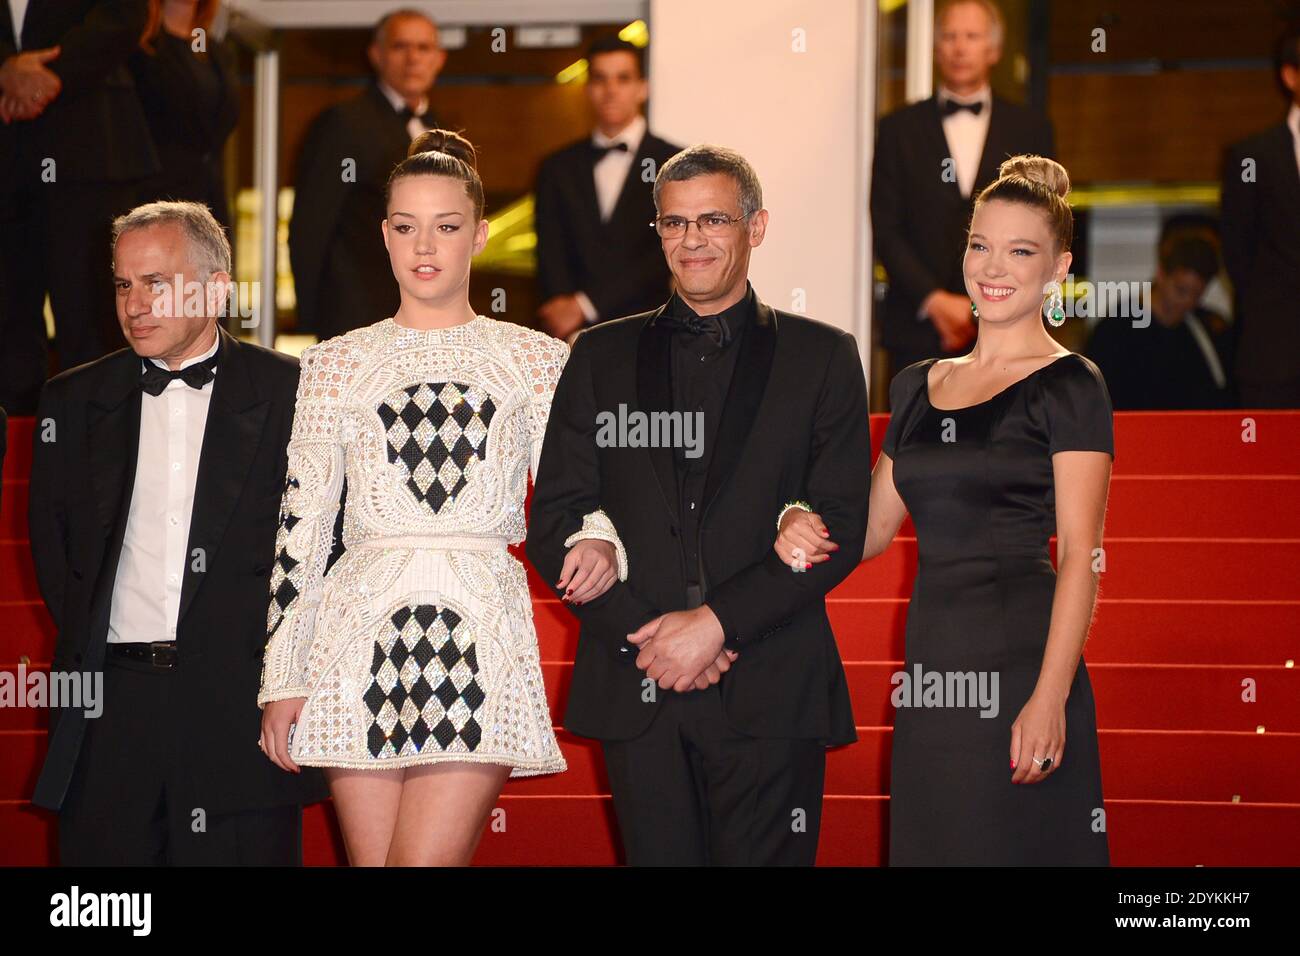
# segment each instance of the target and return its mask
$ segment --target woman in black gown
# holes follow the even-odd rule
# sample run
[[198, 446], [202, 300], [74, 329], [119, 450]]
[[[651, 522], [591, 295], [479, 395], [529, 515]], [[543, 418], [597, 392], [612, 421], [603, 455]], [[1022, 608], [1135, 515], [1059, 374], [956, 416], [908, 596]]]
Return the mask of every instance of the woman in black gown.
[[[1113, 450], [1111, 405], [1103, 379], [1092, 361], [1062, 349], [1042, 325], [1057, 303], [1044, 292], [1068, 273], [1072, 230], [1067, 173], [1052, 160], [1023, 156], [1010, 159], [976, 201], [964, 263], [965, 284], [977, 310], [978, 338], [968, 356], [920, 361], [901, 370], [890, 384], [891, 418], [873, 476], [866, 560], [884, 551], [910, 512], [917, 532], [919, 562], [907, 621], [905, 671], [895, 676], [889, 856], [890, 865], [1105, 865], [1109, 864], [1093, 694], [1082, 656], [1103, 565], [1102, 530]], [[776, 549], [786, 562], [826, 560], [833, 547], [817, 514], [796, 507], [783, 515]], [[939, 679], [950, 691], [923, 696], [916, 679]], [[1051, 565], [1048, 539], [1057, 534], [1058, 570]], [[965, 702], [955, 691], [966, 674]], [[978, 703], [980, 682], [989, 699]]]

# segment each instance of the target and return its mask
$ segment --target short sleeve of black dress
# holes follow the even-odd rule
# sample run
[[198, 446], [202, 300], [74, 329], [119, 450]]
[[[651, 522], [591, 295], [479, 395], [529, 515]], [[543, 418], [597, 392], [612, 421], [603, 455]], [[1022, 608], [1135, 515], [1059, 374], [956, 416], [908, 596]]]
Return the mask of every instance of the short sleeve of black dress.
[[1103, 451], [1114, 458], [1113, 409], [1103, 375], [1093, 361], [1076, 353], [1058, 360], [1043, 383], [1049, 434], [1049, 454], [1071, 450]]
[[904, 368], [897, 372], [891, 381], [889, 390], [890, 404], [890, 416], [881, 448], [882, 453], [889, 455], [891, 459], [895, 458], [897, 445], [901, 437], [908, 411], [915, 403], [927, 380], [929, 361], [920, 361]]

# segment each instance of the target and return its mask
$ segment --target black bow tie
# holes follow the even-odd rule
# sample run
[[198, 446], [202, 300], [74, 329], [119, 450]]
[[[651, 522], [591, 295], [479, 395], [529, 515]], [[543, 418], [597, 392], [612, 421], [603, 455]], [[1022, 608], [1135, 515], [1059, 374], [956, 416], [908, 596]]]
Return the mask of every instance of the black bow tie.
[[170, 382], [179, 379], [191, 387], [201, 389], [214, 378], [218, 355], [214, 353], [211, 357], [203, 361], [175, 371], [163, 368], [148, 360], [142, 360], [143, 366], [140, 382], [141, 390], [155, 396], [160, 395]]
[[718, 315], [699, 316], [695, 314], [683, 315], [666, 313], [661, 316], [661, 321], [668, 327], [692, 335], [706, 334], [718, 348], [726, 345], [731, 339], [731, 331], [725, 319]]
[[625, 152], [629, 151], [628, 143], [619, 141], [609, 145], [601, 146], [592, 142], [590, 146], [593, 157], [593, 161], [597, 162], [602, 159], [611, 151], [621, 151]]
[[972, 114], [977, 116], [981, 113], [984, 106], [984, 101], [977, 101], [969, 103], [964, 103], [951, 99], [945, 99], [942, 104], [942, 115], [946, 117], [950, 116], [962, 110], [969, 110]]
[[416, 113], [409, 107], [405, 107], [399, 112], [404, 124], [408, 124], [412, 118], [417, 118], [425, 128], [430, 128], [433, 124], [433, 119], [431, 110], [427, 109], [422, 113]]

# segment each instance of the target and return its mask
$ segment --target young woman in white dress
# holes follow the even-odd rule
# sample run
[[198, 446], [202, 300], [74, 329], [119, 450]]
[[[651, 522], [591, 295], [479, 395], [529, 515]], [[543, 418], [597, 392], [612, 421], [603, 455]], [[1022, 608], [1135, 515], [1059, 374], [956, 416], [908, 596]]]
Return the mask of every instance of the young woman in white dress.
[[[528, 472], [536, 470], [553, 390], [569, 351], [564, 343], [513, 323], [475, 314], [467, 297], [471, 258], [482, 250], [489, 234], [473, 146], [454, 132], [431, 129], [416, 139], [388, 181], [387, 216], [381, 227], [402, 299], [397, 314], [304, 350], [270, 590], [267, 643], [259, 700], [264, 709], [260, 745], [274, 763], [293, 773], [301, 766], [323, 766], [352, 865], [467, 865], [507, 778], [566, 770], [547, 707], [524, 567], [505, 548], [522, 540]], [[590, 601], [626, 573], [626, 557], [607, 518], [595, 511], [573, 537], [563, 580], [571, 600]], [[344, 478], [343, 554], [328, 568]]]

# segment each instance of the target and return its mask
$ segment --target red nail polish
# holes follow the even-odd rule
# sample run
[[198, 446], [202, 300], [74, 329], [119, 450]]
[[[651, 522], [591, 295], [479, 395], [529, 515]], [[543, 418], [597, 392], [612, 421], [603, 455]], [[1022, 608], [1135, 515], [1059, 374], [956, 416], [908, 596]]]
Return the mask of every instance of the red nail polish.
[[1010, 767], [1011, 769], [1015, 769], [1016, 765], [1015, 761], [1011, 759], [1010, 763]]

